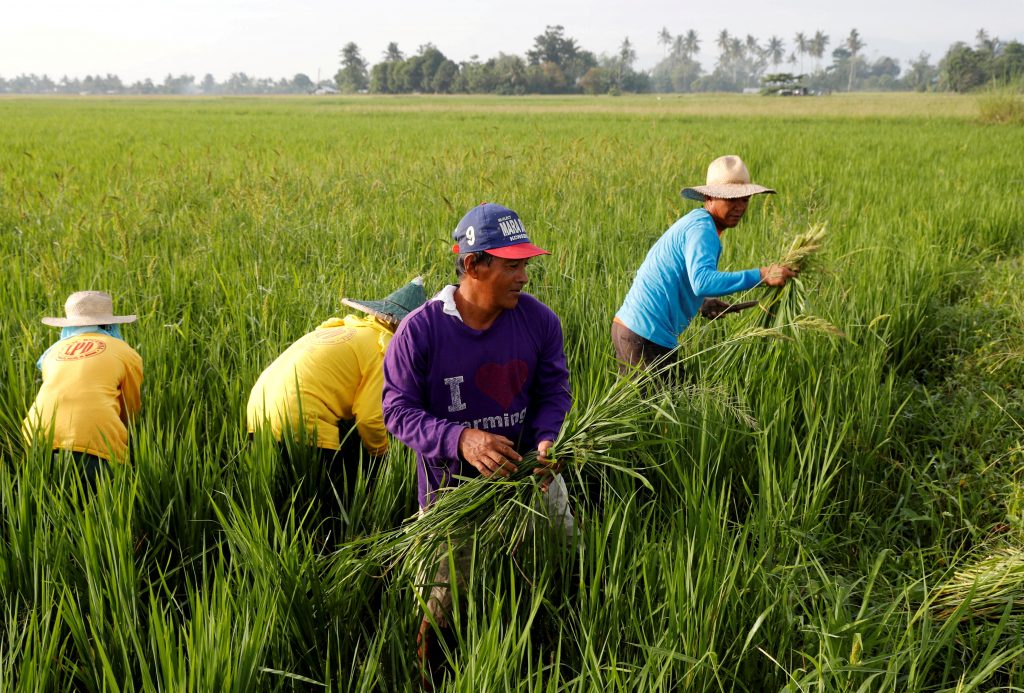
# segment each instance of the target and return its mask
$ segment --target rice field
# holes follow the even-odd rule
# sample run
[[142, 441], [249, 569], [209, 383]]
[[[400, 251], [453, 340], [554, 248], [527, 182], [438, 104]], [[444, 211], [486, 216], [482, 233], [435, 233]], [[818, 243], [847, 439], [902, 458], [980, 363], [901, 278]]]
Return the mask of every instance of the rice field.
[[[413, 558], [426, 549], [407, 522], [416, 510], [414, 457], [397, 443], [380, 465], [365, 465], [346, 503], [315, 493], [324, 470], [300, 456], [285, 468], [270, 441], [246, 439], [245, 402], [258, 374], [291, 342], [342, 309], [341, 297], [376, 299], [421, 273], [429, 294], [454, 279], [449, 233], [465, 210], [484, 200], [517, 210], [534, 241], [553, 254], [532, 263], [529, 290], [561, 316], [576, 403], [559, 443], [580, 528], [575, 543], [525, 529], [534, 488], [529, 480], [475, 489], [492, 512], [464, 514], [454, 502], [449, 525], [474, 534], [473, 571], [456, 610], [458, 640], [442, 690], [590, 691], [595, 690], [1017, 690], [1024, 685], [1024, 292], [1024, 128], [980, 123], [974, 99], [945, 95], [857, 95], [792, 100], [731, 96], [664, 98], [0, 99], [0, 302], [7, 311], [0, 327], [0, 690], [418, 690], [414, 637], [422, 614]], [[682, 340], [686, 383], [659, 393], [618, 379], [608, 334], [611, 320], [650, 244], [690, 206], [678, 189], [702, 181], [708, 161], [725, 152], [742, 155], [755, 178], [780, 193], [754, 199], [742, 224], [724, 235], [723, 268], [737, 269], [777, 262], [802, 233], [826, 229], [796, 291], [771, 309], [694, 323]], [[66, 295], [81, 288], [111, 291], [116, 310], [140, 315], [123, 333], [144, 358], [143, 413], [133, 431], [133, 461], [91, 494], [77, 484], [67, 463], [21, 442], [20, 423], [39, 386], [35, 360], [58, 335], [38, 318], [60, 314]], [[771, 301], [770, 292], [756, 288], [740, 299]]]

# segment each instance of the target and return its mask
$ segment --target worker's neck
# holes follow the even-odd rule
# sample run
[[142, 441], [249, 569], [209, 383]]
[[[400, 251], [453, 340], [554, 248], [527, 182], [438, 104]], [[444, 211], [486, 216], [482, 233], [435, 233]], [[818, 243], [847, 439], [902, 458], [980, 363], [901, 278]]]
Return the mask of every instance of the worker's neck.
[[473, 329], [486, 330], [491, 326], [504, 309], [494, 301], [493, 297], [470, 282], [462, 281], [454, 293], [455, 304], [464, 323]]

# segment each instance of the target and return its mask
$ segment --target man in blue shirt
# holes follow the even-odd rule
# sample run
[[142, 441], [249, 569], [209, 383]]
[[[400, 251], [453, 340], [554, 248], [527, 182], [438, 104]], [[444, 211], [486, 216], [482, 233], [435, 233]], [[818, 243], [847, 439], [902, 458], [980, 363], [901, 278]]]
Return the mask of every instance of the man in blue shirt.
[[746, 166], [739, 157], [730, 155], [718, 158], [710, 164], [705, 185], [686, 188], [681, 192], [683, 197], [703, 203], [703, 207], [692, 211], [673, 224], [650, 249], [612, 325], [612, 340], [623, 372], [632, 366], [648, 367], [671, 352], [678, 344], [678, 338], [698, 312], [710, 318], [747, 307], [742, 304], [734, 306], [715, 298], [761, 285], [780, 287], [797, 274], [794, 269], [777, 264], [735, 272], [718, 271], [718, 262], [722, 249], [720, 236], [725, 229], [735, 227], [745, 214], [751, 196], [776, 192], [752, 183]]

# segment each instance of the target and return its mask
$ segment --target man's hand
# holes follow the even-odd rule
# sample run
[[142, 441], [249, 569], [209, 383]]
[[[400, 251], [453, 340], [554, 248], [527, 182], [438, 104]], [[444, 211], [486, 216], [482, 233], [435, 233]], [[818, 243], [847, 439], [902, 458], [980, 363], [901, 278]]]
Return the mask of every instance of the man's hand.
[[759, 301], [748, 301], [729, 304], [730, 303], [716, 299], [710, 298], [705, 300], [700, 310], [703, 317], [713, 320], [723, 315], [740, 312], [753, 307], [759, 305]]
[[546, 491], [552, 480], [552, 475], [560, 472], [562, 468], [562, 464], [553, 459], [549, 456], [549, 452], [553, 445], [553, 441], [549, 440], [542, 440], [538, 445], [538, 462], [541, 465], [534, 469], [534, 473], [542, 477], [541, 486], [541, 491]]
[[713, 320], [725, 313], [731, 304], [716, 298], [708, 298], [704, 300], [700, 309], [700, 314], [705, 318]]
[[515, 451], [512, 441], [507, 438], [478, 429], [466, 428], [461, 431], [458, 446], [459, 454], [485, 477], [497, 476], [506, 477], [519, 470], [515, 463], [522, 460], [521, 456]]
[[773, 264], [769, 266], [760, 268], [761, 282], [766, 285], [773, 287], [781, 287], [785, 285], [788, 280], [797, 276], [798, 271], [784, 265], [778, 264]]

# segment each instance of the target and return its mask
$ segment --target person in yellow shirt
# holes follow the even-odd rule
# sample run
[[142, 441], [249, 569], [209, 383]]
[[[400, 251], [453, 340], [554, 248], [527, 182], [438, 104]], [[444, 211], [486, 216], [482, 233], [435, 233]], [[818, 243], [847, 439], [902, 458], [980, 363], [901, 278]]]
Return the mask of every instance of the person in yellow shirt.
[[81, 291], [72, 294], [65, 303], [66, 318], [43, 317], [42, 322], [47, 325], [62, 328], [60, 340], [51, 345], [35, 364], [42, 371], [42, 387], [23, 422], [22, 431], [29, 445], [41, 441], [51, 445], [56, 454], [66, 450], [73, 456], [87, 482], [93, 486], [97, 474], [104, 470], [110, 462], [128, 462], [128, 425], [141, 409], [142, 360], [140, 355], [123, 340], [119, 325], [136, 321], [135, 315], [114, 316], [111, 295], [100, 291]]
[[[385, 351], [400, 321], [410, 312], [425, 302], [422, 279], [418, 277], [380, 301], [357, 301], [343, 298], [344, 304], [365, 312], [367, 316], [348, 315], [329, 319], [288, 347], [259, 377], [251, 392], [247, 406], [247, 425], [250, 435], [265, 429], [288, 451], [285, 441], [311, 444], [316, 448], [325, 470], [333, 476], [342, 470], [348, 479], [354, 480], [354, 469], [359, 461], [358, 441], [370, 456], [381, 456], [388, 450], [388, 440], [382, 412], [383, 362]], [[340, 460], [342, 469], [336, 469]]]

